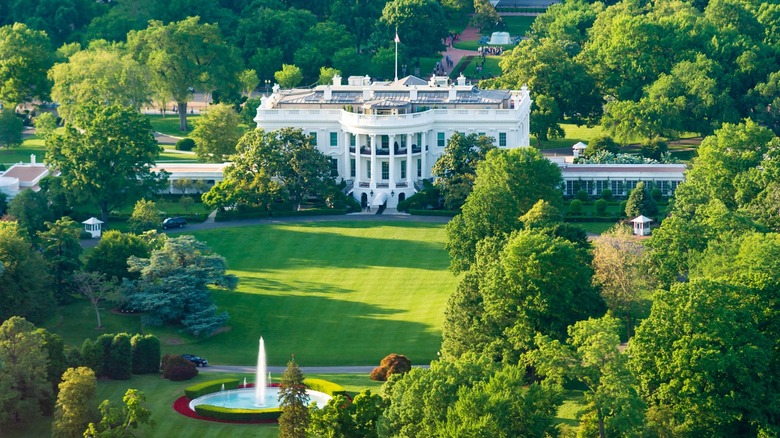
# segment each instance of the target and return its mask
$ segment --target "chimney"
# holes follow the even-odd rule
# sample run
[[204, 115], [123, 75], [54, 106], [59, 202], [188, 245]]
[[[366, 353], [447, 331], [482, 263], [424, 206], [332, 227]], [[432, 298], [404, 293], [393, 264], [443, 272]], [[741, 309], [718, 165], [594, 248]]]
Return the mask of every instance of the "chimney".
[[457, 84], [460, 86], [465, 86], [466, 84], [466, 80], [465, 76], [461, 73], [457, 79]]
[[416, 101], [418, 98], [418, 91], [416, 86], [412, 86], [410, 90], [410, 101]]
[[364, 87], [363, 90], [363, 100], [366, 101], [371, 100], [372, 96], [372, 92], [369, 87]]
[[342, 79], [340, 75], [339, 74], [335, 74], [337, 75], [334, 75], [333, 80], [332, 79], [333, 86], [341, 86], [342, 84]]
[[451, 102], [456, 100], [457, 96], [457, 91], [454, 87], [450, 87], [448, 91], [448, 98]]
[[332, 98], [332, 90], [330, 86], [325, 86], [324, 93], [324, 100], [326, 101], [330, 101]]
[[36, 166], [36, 156], [35, 154], [31, 154], [30, 159], [30, 164], [34, 166], [35, 164]]

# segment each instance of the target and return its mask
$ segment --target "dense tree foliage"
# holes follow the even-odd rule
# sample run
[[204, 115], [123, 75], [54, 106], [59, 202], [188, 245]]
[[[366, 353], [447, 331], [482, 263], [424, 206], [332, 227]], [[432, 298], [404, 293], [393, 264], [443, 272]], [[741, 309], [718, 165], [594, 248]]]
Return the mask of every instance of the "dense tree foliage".
[[374, 38], [379, 42], [378, 46], [389, 45], [393, 42], [396, 28], [402, 47], [405, 54], [410, 58], [418, 58], [424, 56], [429, 56], [443, 49], [442, 40], [447, 36], [447, 21], [441, 4], [435, 0], [393, 0], [387, 2], [383, 9], [379, 27]]
[[101, 418], [98, 423], [90, 423], [84, 433], [84, 436], [96, 437], [129, 438], [137, 435], [132, 431], [146, 424], [153, 424], [152, 415], [152, 411], [144, 405], [146, 398], [144, 393], [136, 389], [129, 388], [126, 392], [122, 400], [125, 406], [120, 407], [114, 406], [109, 400], [105, 400], [100, 404], [98, 408]]
[[79, 241], [80, 230], [75, 222], [68, 217], [64, 217], [53, 223], [46, 222], [47, 231], [38, 232], [38, 238], [41, 252], [49, 267], [49, 272], [52, 276], [54, 281], [54, 295], [58, 303], [67, 303], [72, 301], [71, 294], [74, 290], [73, 277], [76, 271], [80, 269], [82, 265], [81, 258], [82, 248]]
[[91, 369], [84, 367], [67, 369], [63, 375], [59, 388], [55, 411], [54, 420], [52, 427], [52, 437], [57, 438], [81, 438], [92, 416], [93, 402], [97, 387], [97, 383], [95, 375]]
[[100, 208], [103, 222], [107, 222], [109, 211], [130, 201], [134, 201], [146, 193], [160, 187], [164, 176], [150, 171], [152, 166], [162, 150], [155, 140], [149, 120], [141, 114], [130, 108], [113, 105], [105, 106], [87, 105], [80, 109], [65, 126], [65, 132], [53, 137], [46, 156], [46, 162], [61, 170], [64, 187], [82, 193], [97, 204]]
[[128, 262], [131, 271], [140, 273], [140, 279], [126, 282], [125, 287], [131, 308], [147, 312], [144, 317], [147, 323], [154, 325], [169, 323], [181, 325], [185, 331], [197, 335], [208, 335], [225, 324], [228, 318], [227, 312], [218, 313], [211, 296], [210, 285], [230, 290], [236, 288], [237, 280], [234, 275], [226, 273], [227, 267], [224, 258], [210, 251], [204, 243], [197, 241], [192, 235], [166, 239], [162, 248], [152, 251], [148, 259], [131, 256]]
[[3, 265], [3, 269], [0, 273], [0, 284], [2, 284], [2, 293], [0, 293], [0, 321], [4, 321], [15, 315], [24, 317], [35, 322], [41, 322], [46, 318], [55, 303], [52, 291], [52, 281], [45, 261], [39, 252], [33, 248], [28, 239], [17, 223], [13, 222], [0, 222], [0, 261]]
[[36, 98], [47, 99], [50, 87], [46, 75], [54, 60], [54, 56], [49, 38], [45, 32], [32, 29], [22, 23], [14, 24], [0, 27], [0, 103], [8, 105], [11, 110], [17, 105]]
[[449, 210], [458, 210], [465, 202], [472, 189], [476, 176], [477, 166], [485, 157], [490, 150], [495, 149], [493, 138], [479, 135], [475, 133], [467, 134], [455, 132], [450, 138], [441, 157], [437, 160], [432, 169], [432, 173], [436, 178], [435, 183], [439, 188], [444, 198], [444, 207]]
[[85, 270], [103, 274], [109, 279], [114, 279], [120, 281], [124, 278], [135, 279], [139, 274], [128, 270], [127, 260], [132, 256], [140, 258], [148, 258], [150, 249], [144, 238], [131, 233], [125, 233], [115, 230], [107, 230], [102, 236], [96, 247], [87, 255]]
[[222, 163], [230, 156], [236, 153], [236, 146], [243, 133], [243, 129], [239, 126], [241, 121], [238, 114], [231, 105], [223, 104], [217, 104], [210, 107], [208, 112], [201, 116], [190, 136], [196, 143], [195, 151], [200, 161]]
[[304, 376], [298, 365], [293, 357], [288, 363], [281, 379], [278, 398], [282, 413], [279, 419], [279, 436], [283, 438], [306, 438], [310, 420], [310, 414], [307, 407], [309, 399], [304, 382]]
[[309, 407], [310, 417], [309, 434], [320, 437], [353, 437], [378, 438], [377, 423], [387, 405], [385, 401], [379, 394], [373, 394], [366, 388], [350, 400], [345, 395], [338, 395], [331, 399], [324, 407]]

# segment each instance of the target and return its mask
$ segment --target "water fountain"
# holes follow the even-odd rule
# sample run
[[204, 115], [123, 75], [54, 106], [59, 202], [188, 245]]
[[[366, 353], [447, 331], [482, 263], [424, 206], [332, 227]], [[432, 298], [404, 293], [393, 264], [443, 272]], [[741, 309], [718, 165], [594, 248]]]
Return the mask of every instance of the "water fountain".
[[255, 405], [260, 407], [265, 406], [265, 402], [267, 382], [265, 377], [267, 368], [264, 341], [261, 336], [259, 340], [259, 345], [257, 363], [255, 385]]

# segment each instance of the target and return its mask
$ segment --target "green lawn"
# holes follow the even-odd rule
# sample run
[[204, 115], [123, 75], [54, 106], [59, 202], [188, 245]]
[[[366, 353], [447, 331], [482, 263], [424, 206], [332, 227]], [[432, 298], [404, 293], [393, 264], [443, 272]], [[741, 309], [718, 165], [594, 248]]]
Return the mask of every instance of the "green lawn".
[[40, 163], [44, 160], [46, 149], [43, 139], [33, 135], [25, 139], [20, 147], [16, 148], [0, 148], [0, 164], [6, 165], [6, 167], [21, 162], [26, 163], [30, 163], [30, 155], [35, 153], [37, 162]]
[[179, 119], [178, 114], [172, 113], [166, 113], [165, 118], [160, 115], [156, 115], [148, 114], [147, 116], [150, 120], [155, 131], [161, 133], [178, 137], [183, 137], [193, 129], [195, 123], [200, 117], [200, 115], [188, 115], [187, 117], [189, 130], [185, 132], [179, 131]]
[[541, 145], [537, 144], [537, 140], [535, 136], [531, 135], [531, 146], [543, 149], [566, 148], [572, 147], [575, 143], [580, 142], [588, 143], [592, 139], [604, 134], [601, 126], [589, 127], [585, 125], [578, 126], [571, 123], [563, 123], [561, 125], [565, 133], [565, 137], [560, 139], [553, 139], [546, 141], [542, 141]]
[[[264, 336], [270, 365], [282, 366], [293, 353], [302, 366], [329, 365], [374, 365], [389, 353], [405, 354], [416, 364], [428, 363], [435, 358], [441, 342], [441, 327], [447, 298], [455, 289], [458, 280], [448, 270], [448, 256], [444, 248], [445, 234], [442, 224], [351, 222], [284, 224], [229, 228], [192, 233], [226, 258], [231, 271], [241, 278], [236, 292], [215, 292], [216, 303], [231, 315], [229, 330], [205, 339], [198, 339], [178, 333], [174, 328], [144, 327], [145, 332], [160, 335], [165, 353], [191, 352], [204, 355], [214, 364], [255, 364], [257, 338]], [[85, 338], [96, 336], [94, 311], [82, 301], [62, 308], [62, 316], [51, 321], [45, 326], [63, 335], [67, 344], [80, 346]], [[139, 317], [105, 313], [105, 332], [135, 332], [141, 329]]]
[[511, 37], [520, 36], [524, 36], [530, 29], [532, 24], [536, 17], [534, 16], [502, 16], [503, 21], [506, 26], [506, 31], [509, 32]]
[[501, 58], [498, 56], [487, 56], [484, 65], [482, 72], [478, 73], [476, 70], [478, 65], [481, 65], [482, 61], [482, 57], [466, 57], [462, 58], [458, 66], [453, 71], [453, 73], [459, 71], [460, 64], [469, 62], [465, 69], [462, 72], [465, 77], [479, 79], [483, 78], [488, 78], [492, 76], [500, 76], [502, 73], [499, 63]]

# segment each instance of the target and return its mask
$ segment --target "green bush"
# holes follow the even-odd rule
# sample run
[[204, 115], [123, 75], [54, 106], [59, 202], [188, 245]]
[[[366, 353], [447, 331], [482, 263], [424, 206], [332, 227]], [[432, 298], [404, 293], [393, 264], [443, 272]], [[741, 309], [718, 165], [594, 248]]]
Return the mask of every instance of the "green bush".
[[189, 138], [182, 138], [176, 142], [175, 147], [176, 150], [185, 151], [191, 151], [193, 150], [195, 146], [195, 142], [193, 139]]
[[598, 215], [602, 215], [605, 213], [608, 206], [608, 202], [604, 199], [597, 199], [594, 204], [596, 212]]
[[579, 200], [583, 202], [587, 201], [589, 199], [589, 195], [587, 191], [585, 190], [579, 190], [576, 194], [575, 196], [577, 200]]
[[102, 345], [89, 339], [85, 339], [81, 348], [81, 356], [83, 365], [92, 369], [96, 376], [101, 376], [103, 369], [103, 350]]
[[610, 189], [606, 189], [601, 192], [601, 196], [604, 200], [608, 201], [612, 200], [613, 193], [612, 192]]
[[653, 189], [652, 187], [651, 194], [652, 198], [656, 201], [660, 201], [662, 197], [662, 193], [661, 190], [656, 187], [654, 187]]
[[212, 380], [193, 385], [185, 388], [185, 395], [191, 400], [207, 394], [213, 393], [221, 390], [223, 384], [226, 390], [238, 389], [239, 384], [239, 379], [227, 379]]
[[182, 381], [191, 379], [198, 375], [198, 371], [196, 365], [179, 355], [174, 355], [172, 356], [168, 356], [166, 360], [164, 360], [163, 371], [163, 377], [173, 381]]
[[133, 374], [159, 373], [161, 356], [159, 339], [153, 335], [145, 335], [136, 334], [131, 338], [132, 356], [132, 370]]
[[334, 397], [338, 395], [346, 395], [346, 390], [342, 386], [332, 382], [320, 379], [306, 378], [303, 383], [310, 389], [324, 393]]
[[131, 378], [132, 374], [132, 358], [131, 337], [126, 333], [118, 333], [113, 339], [110, 347], [110, 351], [106, 362], [104, 366], [104, 374], [111, 379], [120, 380], [127, 380]]
[[570, 201], [569, 208], [569, 212], [577, 215], [582, 213], [583, 205], [582, 201], [578, 199], [573, 199], [575, 200]]
[[620, 202], [619, 207], [619, 214], [620, 216], [624, 216], [626, 215], [625, 210], [626, 212], [627, 200], [624, 200]]
[[81, 231], [79, 235], [79, 239], [83, 240], [88, 239], [92, 239], [92, 234], [89, 232], [85, 231]]
[[282, 412], [281, 408], [245, 409], [226, 408], [210, 405], [197, 405], [194, 410], [200, 415], [209, 418], [220, 420], [243, 422], [249, 422], [271, 420], [277, 420]]

